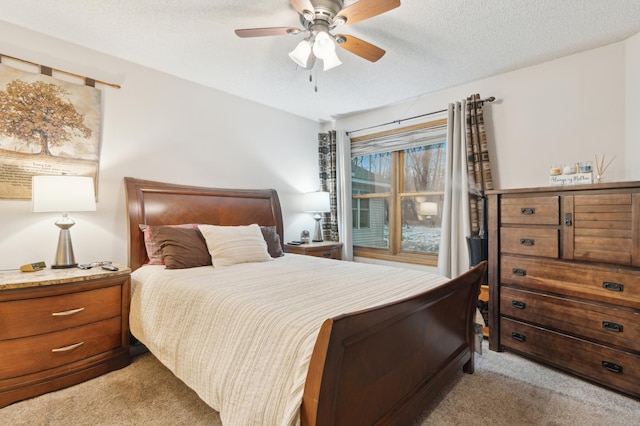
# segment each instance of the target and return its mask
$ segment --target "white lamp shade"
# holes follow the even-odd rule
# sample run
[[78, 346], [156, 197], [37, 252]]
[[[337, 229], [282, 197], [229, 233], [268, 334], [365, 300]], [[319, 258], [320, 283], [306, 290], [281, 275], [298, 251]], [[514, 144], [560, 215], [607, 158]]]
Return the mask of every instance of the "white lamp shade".
[[307, 66], [308, 60], [311, 53], [311, 46], [308, 40], [303, 40], [298, 44], [294, 50], [289, 53], [289, 57], [297, 64], [305, 69]]
[[324, 67], [323, 70], [326, 71], [336, 67], [342, 64], [342, 63], [335, 52], [334, 50], [333, 52], [323, 59], [323, 63]]
[[437, 203], [433, 202], [423, 202], [419, 204], [419, 214], [422, 216], [432, 216], [437, 215], [438, 207]]
[[32, 212], [63, 212], [96, 211], [94, 184], [92, 177], [61, 175], [63, 176], [33, 176], [32, 181]]
[[317, 192], [304, 193], [304, 205], [305, 211], [310, 212], [326, 212], [330, 211], [330, 199], [329, 192], [317, 191]]
[[331, 55], [335, 53], [335, 44], [333, 40], [329, 34], [321, 30], [316, 36], [313, 46], [313, 53], [317, 58], [324, 59]]

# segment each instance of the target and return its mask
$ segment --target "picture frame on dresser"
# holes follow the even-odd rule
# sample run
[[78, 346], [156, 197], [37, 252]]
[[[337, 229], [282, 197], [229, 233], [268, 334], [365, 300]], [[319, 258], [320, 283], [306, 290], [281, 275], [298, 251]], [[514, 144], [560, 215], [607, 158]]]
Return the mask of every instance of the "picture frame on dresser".
[[489, 349], [496, 351], [510, 351], [636, 398], [640, 398], [640, 181], [558, 187], [512, 189], [488, 191], [489, 209]]

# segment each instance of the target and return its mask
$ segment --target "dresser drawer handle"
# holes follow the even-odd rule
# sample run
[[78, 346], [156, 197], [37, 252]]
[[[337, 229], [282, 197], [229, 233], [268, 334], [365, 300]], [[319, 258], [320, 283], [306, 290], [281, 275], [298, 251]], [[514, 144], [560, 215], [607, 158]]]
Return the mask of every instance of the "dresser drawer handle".
[[526, 339], [525, 335], [516, 332], [512, 332], [512, 338], [523, 343]]
[[521, 210], [520, 210], [522, 215], [535, 215], [535, 208], [521, 208]]
[[611, 291], [622, 292], [624, 291], [624, 285], [622, 284], [611, 282], [605, 282], [607, 281], [603, 282], [603, 288]]
[[511, 273], [517, 276], [526, 276], [526, 270], [517, 268], [513, 268]]
[[52, 313], [52, 316], [67, 316], [75, 314], [80, 312], [84, 310], [86, 308], [82, 307], [80, 308], [74, 309], [66, 311], [60, 312], [56, 312]]
[[84, 343], [85, 342], [81, 342], [67, 346], [59, 348], [55, 348], [51, 350], [55, 353], [60, 352], [65, 352], [70, 351], [79, 347], [83, 345]]
[[623, 372], [623, 367], [620, 365], [607, 361], [602, 361], [602, 366], [606, 369], [615, 373], [620, 374]]
[[518, 309], [525, 309], [526, 305], [526, 303], [521, 301], [515, 300], [512, 301], [512, 306]]
[[326, 258], [330, 257], [331, 255], [331, 253], [329, 252], [325, 252], [327, 253], [323, 253], [322, 256]]
[[618, 324], [613, 322], [603, 321], [602, 323], [602, 327], [607, 330], [615, 332], [622, 332], [623, 330], [623, 325]]
[[521, 239], [520, 240], [520, 244], [526, 246], [534, 246], [535, 244], [535, 240], [533, 239], [527, 238], [523, 238]]

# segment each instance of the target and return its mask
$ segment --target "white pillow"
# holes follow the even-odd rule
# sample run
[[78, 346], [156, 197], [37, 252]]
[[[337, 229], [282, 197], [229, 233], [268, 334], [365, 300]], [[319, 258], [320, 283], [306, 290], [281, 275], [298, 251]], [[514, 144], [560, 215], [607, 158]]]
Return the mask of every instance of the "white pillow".
[[239, 263], [256, 262], [262, 262], [272, 260], [260, 228], [256, 223], [248, 226], [231, 226], [199, 225], [198, 228], [204, 237], [215, 268], [228, 266]]

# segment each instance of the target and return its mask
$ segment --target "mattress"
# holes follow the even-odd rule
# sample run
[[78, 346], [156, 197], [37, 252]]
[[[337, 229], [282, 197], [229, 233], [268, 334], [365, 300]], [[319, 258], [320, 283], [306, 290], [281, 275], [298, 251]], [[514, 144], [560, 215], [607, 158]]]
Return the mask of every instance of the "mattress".
[[447, 278], [434, 274], [385, 266], [339, 261], [292, 254], [265, 262], [239, 264], [216, 269], [211, 266], [169, 271], [160, 265], [145, 265], [132, 273], [131, 332], [168, 368], [219, 413], [224, 425], [297, 425], [308, 366], [319, 329], [327, 318], [384, 304], [418, 294], [447, 282]]

